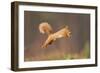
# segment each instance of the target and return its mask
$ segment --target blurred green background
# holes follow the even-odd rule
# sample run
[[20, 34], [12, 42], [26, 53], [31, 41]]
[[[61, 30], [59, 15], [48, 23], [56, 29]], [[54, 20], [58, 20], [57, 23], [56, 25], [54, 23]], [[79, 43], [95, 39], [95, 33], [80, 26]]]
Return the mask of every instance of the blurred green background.
[[[49, 12], [42, 12], [28, 11], [24, 11], [24, 50], [25, 48], [24, 53], [24, 61], [36, 61], [53, 60], [58, 60], [81, 59], [85, 59], [90, 58], [90, 15], [88, 14], [69, 13], [65, 13]], [[63, 28], [64, 26], [68, 25], [70, 30], [71, 30], [71, 38], [66, 39], [66, 38], [59, 39], [56, 41], [51, 45], [50, 45], [45, 49], [41, 48], [41, 46], [45, 41], [47, 38], [47, 36], [40, 33], [38, 28], [40, 23], [42, 23], [43, 22], [48, 22], [52, 27], [54, 32], [58, 31], [58, 30]]]

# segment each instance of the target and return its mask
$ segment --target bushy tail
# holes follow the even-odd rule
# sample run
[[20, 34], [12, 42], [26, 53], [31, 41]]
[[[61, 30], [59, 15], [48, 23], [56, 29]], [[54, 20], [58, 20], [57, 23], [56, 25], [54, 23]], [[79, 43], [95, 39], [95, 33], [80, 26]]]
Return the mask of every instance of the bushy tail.
[[46, 22], [41, 22], [43, 23], [39, 24], [39, 29], [40, 33], [45, 34], [46, 34], [50, 35], [52, 32], [52, 27], [50, 26], [51, 25]]

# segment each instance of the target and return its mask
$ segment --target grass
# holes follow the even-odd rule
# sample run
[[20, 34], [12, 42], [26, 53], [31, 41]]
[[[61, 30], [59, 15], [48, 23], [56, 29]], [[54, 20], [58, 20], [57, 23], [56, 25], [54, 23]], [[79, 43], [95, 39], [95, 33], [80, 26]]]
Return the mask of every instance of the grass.
[[84, 45], [83, 50], [82, 50], [78, 53], [65, 53], [61, 54], [61, 52], [56, 51], [56, 52], [54, 51], [50, 54], [46, 53], [48, 54], [44, 55], [46, 54], [42, 55], [38, 55], [35, 57], [30, 56], [25, 58], [25, 61], [37, 61], [50, 60], [66, 60], [79, 59], [86, 59], [90, 57], [90, 51], [89, 47], [90, 49], [89, 44], [87, 41]]

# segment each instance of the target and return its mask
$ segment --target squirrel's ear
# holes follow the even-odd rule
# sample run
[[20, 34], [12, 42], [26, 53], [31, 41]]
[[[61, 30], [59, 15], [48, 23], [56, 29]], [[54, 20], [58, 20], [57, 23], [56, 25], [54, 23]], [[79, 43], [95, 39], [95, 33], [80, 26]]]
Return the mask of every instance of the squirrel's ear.
[[65, 28], [69, 28], [67, 24], [65, 27]]
[[68, 29], [69, 28], [68, 25], [63, 25], [65, 26], [63, 27]]

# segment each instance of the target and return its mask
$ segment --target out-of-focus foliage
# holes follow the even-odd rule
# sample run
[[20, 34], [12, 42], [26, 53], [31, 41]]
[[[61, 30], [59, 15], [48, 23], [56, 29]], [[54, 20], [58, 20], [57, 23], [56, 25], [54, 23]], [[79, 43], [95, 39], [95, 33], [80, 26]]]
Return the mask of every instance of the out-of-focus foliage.
[[83, 55], [84, 58], [89, 58], [90, 55], [89, 44], [87, 41], [84, 46]]
[[85, 59], [90, 57], [90, 53], [89, 44], [87, 41], [84, 45], [84, 46], [83, 50], [79, 53], [73, 54], [68, 54], [64, 55], [64, 59], [84, 59], [85, 57]]
[[[80, 59], [86, 59], [90, 57], [90, 48], [89, 50], [90, 46], [89, 48], [89, 42], [85, 42], [84, 47], [83, 45], [83, 50], [82, 50], [78, 53], [70, 53], [62, 54], [59, 52], [55, 52], [55, 54], [43, 55], [35, 58], [38, 59], [42, 59], [40, 58], [45, 59], [46, 57], [46, 60], [67, 60]], [[34, 60], [34, 57], [29, 57], [25, 59], [27, 61]]]

